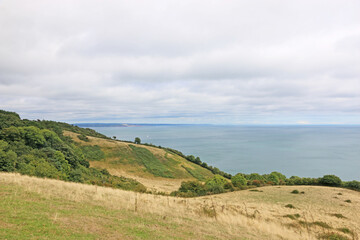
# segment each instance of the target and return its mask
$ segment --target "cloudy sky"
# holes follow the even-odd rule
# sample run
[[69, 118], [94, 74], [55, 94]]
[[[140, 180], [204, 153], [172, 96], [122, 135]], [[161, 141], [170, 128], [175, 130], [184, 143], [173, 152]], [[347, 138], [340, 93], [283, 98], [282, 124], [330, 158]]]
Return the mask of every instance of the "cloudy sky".
[[262, 0], [240, 1], [184, 0], [144, 1], [44, 0], [0, 0], [0, 109], [16, 111], [24, 118], [35, 119], [47, 119], [70, 122], [195, 123], [234, 124], [280, 124], [333, 123], [360, 124], [360, 1], [356, 0], [300, 0]]

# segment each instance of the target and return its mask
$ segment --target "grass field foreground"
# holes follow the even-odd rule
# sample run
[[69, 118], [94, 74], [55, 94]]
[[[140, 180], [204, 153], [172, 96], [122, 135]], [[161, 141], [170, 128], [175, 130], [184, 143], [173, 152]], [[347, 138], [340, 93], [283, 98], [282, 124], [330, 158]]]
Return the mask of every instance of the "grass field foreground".
[[[320, 239], [320, 237], [328, 237], [322, 239], [336, 239], [331, 237], [336, 235], [346, 239], [358, 239], [359, 234], [360, 218], [357, 214], [360, 210], [360, 193], [344, 189], [323, 187], [305, 186], [295, 186], [302, 194], [292, 194], [294, 187], [289, 186], [273, 187], [264, 187], [257, 191], [246, 190], [237, 192], [188, 199], [139, 193], [102, 187], [24, 176], [18, 174], [0, 173], [0, 180], [2, 200], [1, 209], [1, 236], [11, 236], [11, 232], [18, 234], [26, 232], [23, 222], [30, 222], [28, 234], [36, 230], [50, 232], [55, 235], [63, 229], [69, 238], [132, 239], [199, 239]], [[40, 219], [44, 218], [43, 223], [32, 222], [34, 214], [40, 214]], [[287, 208], [290, 203], [295, 208]], [[349, 198], [351, 203], [345, 202]], [[67, 206], [58, 208], [62, 205]]]

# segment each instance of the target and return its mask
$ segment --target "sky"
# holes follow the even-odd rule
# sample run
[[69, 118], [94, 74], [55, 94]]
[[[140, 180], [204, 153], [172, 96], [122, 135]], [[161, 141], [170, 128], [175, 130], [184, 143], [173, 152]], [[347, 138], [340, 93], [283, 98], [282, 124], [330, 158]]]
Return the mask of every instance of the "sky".
[[73, 123], [90, 122], [147, 123], [189, 123], [232, 124], [360, 124], [360, 0], [291, 0], [214, 1], [210, 0], [140, 0], [122, 1], [100, 0], [0, 0], [0, 109], [18, 112], [22, 118], [55, 120]]

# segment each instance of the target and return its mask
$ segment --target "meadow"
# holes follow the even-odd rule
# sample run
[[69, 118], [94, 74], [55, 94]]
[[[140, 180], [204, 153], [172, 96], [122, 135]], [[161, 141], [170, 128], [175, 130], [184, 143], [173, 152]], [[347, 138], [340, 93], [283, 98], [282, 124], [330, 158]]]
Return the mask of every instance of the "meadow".
[[[55, 239], [194, 239], [359, 239], [360, 227], [360, 217], [358, 213], [360, 209], [360, 193], [349, 189], [315, 186], [270, 186], [216, 195], [193, 198], [183, 198], [132, 192], [118, 189], [25, 176], [14, 173], [0, 173], [1, 205], [0, 237], [6, 239], [46, 239], [53, 235]], [[294, 194], [293, 189], [304, 193]]]

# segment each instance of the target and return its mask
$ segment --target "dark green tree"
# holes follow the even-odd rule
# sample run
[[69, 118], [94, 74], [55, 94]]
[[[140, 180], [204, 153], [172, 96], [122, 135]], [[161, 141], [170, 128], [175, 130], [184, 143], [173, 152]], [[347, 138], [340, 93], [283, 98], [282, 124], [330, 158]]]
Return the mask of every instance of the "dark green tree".
[[136, 137], [134, 141], [135, 144], [141, 144], [141, 139], [138, 137]]

